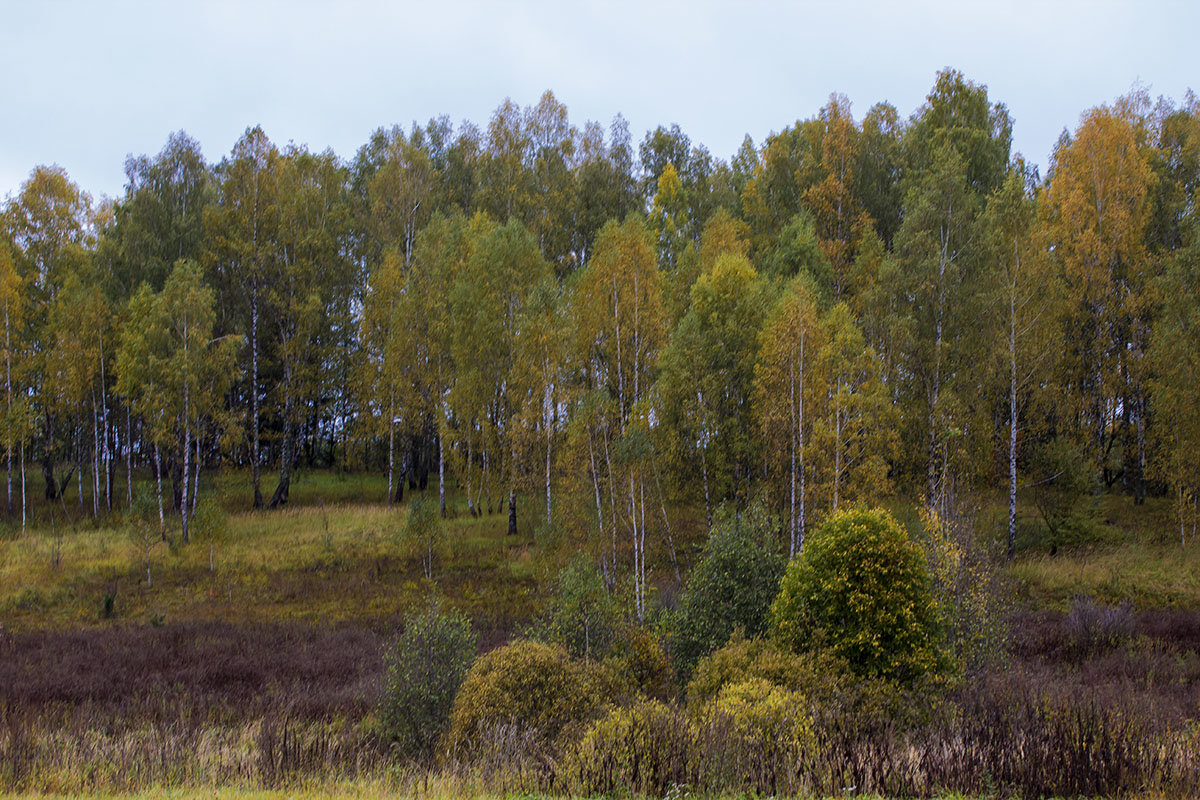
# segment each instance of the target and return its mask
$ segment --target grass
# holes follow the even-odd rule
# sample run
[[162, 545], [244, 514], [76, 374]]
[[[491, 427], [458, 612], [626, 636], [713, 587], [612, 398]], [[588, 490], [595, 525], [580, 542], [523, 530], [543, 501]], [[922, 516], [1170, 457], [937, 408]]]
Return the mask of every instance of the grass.
[[[252, 512], [233, 489], [240, 475], [223, 476], [215, 487], [205, 489], [221, 497], [228, 512], [227, 532], [215, 542], [199, 540], [187, 547], [155, 543], [150, 554], [150, 587], [147, 583], [145, 553], [119, 515], [97, 524], [88, 519], [70, 524], [40, 525], [21, 535], [11, 530], [0, 539], [0, 612], [9, 631], [72, 628], [155, 619], [236, 621], [297, 620], [331, 623], [394, 617], [423, 602], [433, 589], [399, 537], [407, 514], [407, 504], [388, 509], [375, 476], [359, 480], [309, 473], [297, 478], [288, 509]], [[452, 516], [446, 525], [446, 551], [435, 576], [438, 589], [473, 615], [503, 619], [528, 617], [533, 603], [538, 545], [530, 535], [507, 537], [507, 517], [498, 513], [487, 517]], [[116, 594], [113, 619], [101, 618], [105, 594]], [[458, 512], [458, 497], [451, 497], [451, 513]], [[48, 518], [48, 509], [38, 508], [38, 519]]]

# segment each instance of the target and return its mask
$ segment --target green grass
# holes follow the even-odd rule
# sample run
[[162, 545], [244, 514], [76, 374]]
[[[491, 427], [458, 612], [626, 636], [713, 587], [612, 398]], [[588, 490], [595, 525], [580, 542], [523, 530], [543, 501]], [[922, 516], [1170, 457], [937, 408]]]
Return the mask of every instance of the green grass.
[[[176, 544], [155, 543], [150, 554], [151, 585], [147, 587], [145, 553], [118, 513], [108, 521], [36, 526], [22, 535], [10, 529], [0, 541], [0, 611], [8, 629], [61, 628], [146, 621], [154, 614], [169, 619], [218, 619], [243, 622], [294, 619], [331, 623], [392, 617], [422, 603], [432, 590], [399, 535], [407, 514], [407, 504], [386, 507], [386, 484], [376, 476], [349, 479], [319, 472], [298, 475], [287, 509], [251, 512], [242, 474], [233, 473], [204, 490], [219, 496], [229, 512], [227, 533], [211, 544], [203, 539], [181, 547], [176, 529], [170, 533]], [[519, 536], [507, 537], [507, 517], [501, 514], [478, 518], [463, 515], [458, 497], [452, 496], [445, 528], [447, 547], [435, 573], [436, 588], [477, 617], [521, 618], [531, 614], [539, 547], [532, 537], [533, 524], [525, 523]], [[115, 618], [101, 619], [104, 594], [116, 591]], [[39, 508], [39, 518], [48, 517], [48, 510]], [[426, 491], [436, 499], [436, 486]]]
[[[459, 492], [448, 493], [447, 544], [432, 585], [424, 578], [418, 561], [399, 538], [413, 493], [406, 491], [404, 503], [388, 509], [386, 481], [381, 475], [310, 471], [295, 475], [288, 507], [279, 511], [251, 511], [248, 473], [239, 470], [205, 477], [201, 496], [214, 499], [228, 514], [227, 534], [211, 544], [203, 539], [187, 546], [156, 544], [150, 554], [151, 587], [146, 586], [145, 556], [119, 511], [97, 522], [81, 514], [73, 495], [52, 505], [38, 497], [32, 508], [35, 524], [23, 534], [10, 522], [0, 529], [0, 615], [6, 630], [61, 629], [166, 620], [373, 622], [404, 614], [437, 592], [478, 620], [511, 625], [532, 615], [569, 544], [537, 535], [540, 498], [521, 499], [520, 535], [509, 538], [505, 513], [471, 517]], [[1065, 609], [1078, 594], [1107, 602], [1129, 601], [1140, 607], [1200, 607], [1200, 547], [1178, 545], [1169, 500], [1155, 499], [1136, 507], [1130, 498], [1110, 494], [1096, 507], [1094, 539], [1051, 553], [1035, 511], [1022, 507], [1023, 549], [1008, 570], [1023, 598], [1034, 605]], [[700, 509], [675, 509], [673, 527], [683, 565], [704, 535]], [[977, 495], [977, 524], [1001, 540], [1006, 522], [1005, 498], [998, 492]], [[664, 542], [651, 541], [650, 567], [663, 586], [674, 581]], [[898, 498], [888, 505], [908, 525], [920, 524], [913, 502]], [[106, 593], [116, 597], [112, 619], [101, 615]], [[118, 481], [118, 500], [125, 500], [123, 481]], [[264, 476], [264, 489], [273, 488], [273, 476]], [[436, 483], [425, 492], [436, 503]]]

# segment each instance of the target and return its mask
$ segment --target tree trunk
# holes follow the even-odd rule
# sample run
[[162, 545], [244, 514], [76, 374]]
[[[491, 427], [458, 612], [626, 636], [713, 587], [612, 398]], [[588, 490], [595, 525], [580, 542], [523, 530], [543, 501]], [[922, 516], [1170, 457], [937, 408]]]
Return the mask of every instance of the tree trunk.
[[131, 412], [130, 406], [127, 405], [127, 423], [126, 427], [127, 439], [127, 450], [126, 454], [127, 466], [127, 502], [129, 510], [132, 511], [133, 505], [132, 478], [132, 435]]
[[158, 514], [160, 522], [160, 533], [165, 541], [165, 521], [163, 504], [162, 485], [162, 473], [160, 453], [157, 443], [154, 443], [155, 472], [157, 492]]
[[268, 509], [276, 509], [286, 504], [289, 496], [295, 434], [293, 428], [292, 418], [293, 414], [293, 403], [290, 367], [285, 367], [284, 384], [285, 393], [284, 426], [281, 456], [279, 482], [268, 505]]
[[444, 442], [442, 430], [439, 430], [437, 435], [438, 445], [439, 498], [440, 515], [444, 518], [446, 517], [445, 471], [444, 466]]
[[258, 377], [258, 323], [259, 311], [258, 307], [259, 299], [258, 281], [257, 274], [252, 282], [251, 299], [251, 324], [250, 337], [252, 366], [251, 375], [251, 404], [252, 462], [253, 508], [258, 509], [263, 505], [260, 482], [260, 455]]
[[26, 532], [27, 514], [25, 450], [25, 446], [23, 441], [20, 445], [20, 457], [19, 461], [21, 492], [21, 506], [22, 534]]
[[387, 502], [388, 507], [391, 508], [394, 477], [394, 393], [393, 391], [389, 405], [388, 438], [388, 479]]
[[553, 430], [550, 419], [550, 407], [552, 403], [552, 393], [548, 384], [546, 390], [546, 444], [545, 481], [546, 520], [548, 527], [552, 522], [551, 468], [552, 458], [552, 438]]
[[508, 500], [508, 535], [513, 536], [517, 535], [518, 531], [517, 525], [516, 506], [516, 501], [515, 490], [510, 488]]
[[1009, 452], [1009, 497], [1007, 554], [1009, 561], [1015, 557], [1016, 523], [1017, 467], [1016, 455], [1017, 449], [1017, 372], [1015, 340], [1015, 307], [1011, 304], [1015, 301], [1010, 299], [1010, 419]]

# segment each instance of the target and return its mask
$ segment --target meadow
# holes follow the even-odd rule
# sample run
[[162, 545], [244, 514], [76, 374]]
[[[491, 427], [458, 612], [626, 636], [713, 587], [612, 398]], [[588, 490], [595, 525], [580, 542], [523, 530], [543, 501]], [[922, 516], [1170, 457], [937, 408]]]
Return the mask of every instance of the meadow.
[[[120, 514], [93, 523], [65, 501], [53, 509], [42, 504], [25, 534], [9, 523], [0, 536], [0, 791], [72, 795], [165, 797], [374, 797], [398, 794], [440, 797], [577, 793], [570, 775], [549, 754], [497, 740], [486, 758], [425, 764], [396, 758], [381, 740], [377, 704], [385, 674], [384, 651], [406, 616], [436, 598], [470, 618], [481, 654], [514, 639], [552, 601], [555, 578], [579, 543], [550, 533], [522, 514], [518, 536], [508, 536], [505, 513], [470, 517], [459, 494], [450, 492], [444, 544], [430, 579], [402, 533], [411, 505], [382, 503], [387, 487], [378, 476], [309, 472], [298, 475], [287, 510], [257, 513], [248, 508], [244, 476], [231, 471], [207, 482], [203, 490], [218, 501], [223, 523], [183, 547], [174, 535], [150, 547], [148, 586], [145, 545]], [[1010, 785], [1058, 785], [1081, 788], [1172, 792], [1196, 779], [1200, 736], [1200, 552], [1175, 543], [1167, 506], [1134, 509], [1128, 497], [1104, 497], [1094, 540], [1050, 551], [1037, 545], [1035, 517], [1021, 520], [1030, 542], [1003, 571], [1007, 636], [1000, 661], [954, 693], [961, 705], [953, 731], [930, 726], [899, 744], [893, 732], [828, 734], [822, 778], [810, 790], [932, 795], [954, 785], [990, 796], [978, 754], [1037, 739], [1066, 752], [1078, 744], [1078, 783], [1047, 783], [1058, 766], [1037, 762]], [[670, 614], [679, 592], [665, 542], [648, 546], [652, 628]], [[673, 509], [677, 555], [686, 576], [703, 545], [703, 513], [697, 509]], [[1002, 497], [974, 497], [976, 525], [999, 529]], [[890, 508], [898, 518], [915, 525], [913, 505], [897, 499]], [[1137, 745], [1169, 726], [1171, 744]], [[1071, 724], [1056, 729], [1062, 709], [1077, 709]], [[1145, 778], [1160, 773], [1174, 776], [1169, 787]], [[1027, 697], [1061, 710], [1048, 716]], [[969, 696], [988, 698], [970, 714]], [[1096, 748], [1108, 754], [1099, 768]]]

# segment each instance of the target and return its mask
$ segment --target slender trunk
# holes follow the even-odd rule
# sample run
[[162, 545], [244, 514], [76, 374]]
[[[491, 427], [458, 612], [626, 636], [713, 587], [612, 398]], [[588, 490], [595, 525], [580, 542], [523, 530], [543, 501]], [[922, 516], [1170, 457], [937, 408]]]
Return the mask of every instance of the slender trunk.
[[789, 559], [794, 558], [797, 549], [798, 527], [797, 502], [797, 424], [796, 419], [797, 413], [794, 368], [794, 362], [789, 362], [789, 409], [791, 417], [791, 430], [789, 438], [790, 452], [790, 476], [789, 486], [790, 502]]
[[85, 513], [86, 508], [84, 500], [83, 487], [84, 459], [82, 437], [83, 434], [82, 425], [74, 431], [75, 446], [76, 468], [78, 498], [81, 516]]
[[198, 429], [194, 442], [194, 449], [193, 484], [191, 507], [191, 514], [194, 519], [198, 501], [199, 487], [199, 478], [202, 466], [201, 451], [201, 437]]
[[609, 448], [607, 431], [604, 437], [606, 468], [608, 473], [608, 482], [610, 497], [610, 526], [611, 548], [614, 582], [617, 568], [617, 535], [618, 531], [617, 512], [617, 507], [615, 495], [615, 478], [613, 472], [610, 448]]
[[641, 586], [642, 576], [640, 561], [639, 546], [638, 518], [636, 504], [634, 480], [631, 470], [629, 477], [629, 502], [633, 549], [633, 569], [635, 581], [635, 610], [640, 621], [642, 614], [641, 598], [642, 590]]
[[712, 529], [712, 513], [706, 454], [707, 449], [705, 444], [701, 449], [702, 473], [707, 529], [710, 533]]
[[839, 374], [835, 389], [835, 434], [834, 457], [835, 461], [833, 483], [832, 511], [837, 512], [840, 496], [840, 481], [843, 469], [842, 462], [842, 412], [841, 375]]
[[190, 454], [191, 450], [190, 427], [186, 418], [188, 404], [187, 400], [188, 394], [185, 383], [185, 410], [184, 433], [182, 487], [182, 493], [180, 509], [181, 521], [181, 537], [184, 544], [189, 543], [189, 502]]
[[514, 489], [510, 488], [508, 496], [508, 535], [513, 536], [517, 535], [516, 498]]
[[100, 467], [99, 463], [100, 457], [99, 418], [94, 389], [92, 393], [93, 419], [93, 516], [98, 518], [100, 507]]
[[[588, 433], [589, 457], [598, 522], [598, 532], [601, 543], [602, 553], [604, 552], [604, 529], [602, 500], [599, 486], [593, 439], [590, 429]], [[602, 564], [605, 573], [606, 583], [612, 588], [612, 578], [609, 573], [609, 563], [607, 555], [602, 555]], [[611, 573], [615, 575], [615, 562]]]
[[394, 468], [394, 406], [395, 400], [393, 391], [390, 396], [389, 409], [388, 432], [388, 479], [387, 502], [388, 508], [392, 508], [393, 500]]
[[677, 588], [682, 588], [681, 574], [669, 519], [665, 505], [665, 498], [662, 491], [660, 478], [658, 469], [656, 464], [655, 471], [655, 481], [660, 503], [660, 508], [664, 523], [664, 528], [667, 538], [671, 560], [675, 575]]
[[253, 508], [258, 509], [263, 505], [260, 482], [260, 455], [259, 412], [258, 341], [259, 295], [258, 278], [256, 274], [252, 282], [251, 297], [251, 325], [250, 336], [252, 368], [251, 373], [251, 406], [252, 462]]
[[1010, 397], [1009, 466], [1009, 497], [1007, 555], [1010, 560], [1015, 556], [1016, 524], [1017, 466], [1016, 456], [1017, 450], [1017, 371], [1015, 317], [1015, 298], [1010, 296], [1010, 325], [1009, 336], [1010, 358]]
[[154, 446], [155, 470], [157, 492], [158, 514], [160, 522], [160, 533], [165, 540], [165, 521], [163, 505], [162, 486], [162, 474], [160, 452], [156, 442]]
[[546, 521], [549, 527], [552, 521], [551, 467], [552, 461], [552, 440], [553, 430], [550, 415], [550, 408], [552, 404], [552, 389], [548, 383], [545, 391], [546, 439], [545, 479]]
[[439, 494], [439, 502], [440, 514], [444, 519], [446, 516], [445, 470], [444, 468], [444, 442], [443, 435], [444, 425], [442, 425], [437, 434], [438, 450]]
[[20, 445], [20, 457], [19, 461], [21, 494], [21, 503], [22, 535], [26, 532], [27, 514], [26, 485], [25, 448], [24, 441]]
[[127, 501], [128, 509], [132, 512], [133, 504], [132, 481], [132, 436], [131, 409], [127, 404], [127, 421], [126, 426], [127, 442], [126, 446], [127, 474]]
[[1135, 505], [1144, 505], [1146, 498], [1146, 483], [1145, 479], [1146, 465], [1145, 407], [1144, 399], [1139, 392], [1137, 404], [1136, 434], [1138, 451], [1137, 458], [1137, 473], [1135, 487]]
[[111, 465], [112, 458], [106, 384], [106, 372], [103, 341], [101, 336], [100, 347], [100, 359], [101, 381], [100, 390], [102, 431], [105, 492], [105, 499], [108, 512], [112, 512], [112, 497], [113, 481]]
[[287, 504], [290, 491], [290, 478], [292, 466], [295, 434], [292, 421], [293, 411], [293, 405], [291, 371], [290, 367], [285, 367], [284, 380], [285, 399], [284, 418], [284, 426], [281, 456], [279, 482], [268, 505], [271, 510]]
[[639, 474], [639, 505], [641, 518], [640, 523], [640, 539], [638, 547], [639, 548], [641, 581], [639, 621], [644, 620], [645, 615], [646, 571], [645, 565], [646, 559], [645, 543], [646, 527], [645, 518], [644, 477]]
[[468, 431], [467, 438], [467, 448], [465, 465], [465, 469], [467, 484], [467, 502], [469, 515], [473, 517], [477, 516], [472, 487], [472, 442], [471, 431]]

